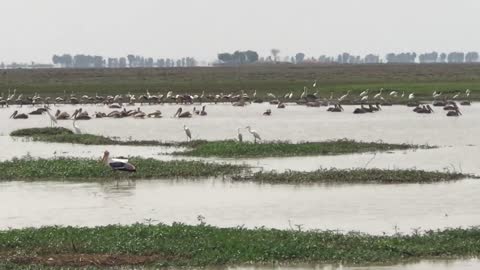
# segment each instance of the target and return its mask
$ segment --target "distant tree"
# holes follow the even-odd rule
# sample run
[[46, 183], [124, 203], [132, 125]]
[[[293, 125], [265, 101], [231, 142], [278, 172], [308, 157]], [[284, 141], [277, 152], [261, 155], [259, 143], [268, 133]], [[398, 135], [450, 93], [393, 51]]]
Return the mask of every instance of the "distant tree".
[[127, 54], [128, 64], [129, 62], [129, 67], [135, 67], [135, 56], [131, 54], [129, 54], [128, 56]]
[[450, 63], [463, 63], [465, 59], [465, 54], [462, 52], [450, 52], [447, 57], [447, 61]]
[[447, 58], [447, 54], [445, 53], [441, 53], [439, 59], [439, 60], [441, 63], [445, 63]]
[[259, 56], [257, 52], [256, 51], [248, 50], [243, 53], [246, 55], [247, 62], [252, 63], [257, 62], [259, 60]]
[[290, 57], [290, 61], [291, 63], [295, 63], [295, 59], [292, 55], [292, 57]]
[[165, 67], [165, 59], [158, 59], [157, 62], [157, 67], [163, 67], [161, 68]]
[[145, 65], [146, 67], [150, 67], [150, 68], [154, 66], [154, 62], [153, 58], [150, 57], [145, 60]]
[[119, 60], [119, 67], [122, 68], [126, 68], [127, 66], [127, 59], [125, 57], [121, 57]]
[[280, 52], [280, 50], [278, 49], [271, 49], [271, 53], [273, 57], [273, 61], [276, 62], [278, 61], [278, 56]]
[[428, 53], [420, 54], [419, 57], [419, 62], [422, 63], [436, 63], [438, 60], [438, 53], [436, 52], [431, 52], [433, 53]]
[[222, 61], [224, 63], [229, 63], [233, 61], [233, 55], [229, 53], [221, 53], [217, 55], [218, 59], [218, 60]]
[[303, 62], [305, 58], [305, 54], [300, 52], [296, 54], [295, 57], [295, 63], [297, 63], [298, 64]]
[[180, 59], [179, 58], [176, 62], [176, 67], [181, 67], [182, 66], [181, 63], [182, 63]]
[[465, 57], [465, 62], [470, 63], [478, 62], [479, 58], [479, 56], [478, 52], [468, 52]]
[[380, 57], [376, 55], [370, 54], [369, 54], [365, 56], [364, 61], [365, 64], [375, 64], [380, 62]]

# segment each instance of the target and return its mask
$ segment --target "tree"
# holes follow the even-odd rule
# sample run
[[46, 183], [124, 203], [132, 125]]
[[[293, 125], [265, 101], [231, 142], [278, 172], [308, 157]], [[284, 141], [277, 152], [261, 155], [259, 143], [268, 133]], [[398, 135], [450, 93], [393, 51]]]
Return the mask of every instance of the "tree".
[[468, 52], [465, 57], [465, 62], [469, 63], [478, 62], [479, 56], [480, 55], [476, 52]]
[[126, 68], [127, 66], [127, 59], [125, 57], [121, 57], [119, 60], [119, 67], [122, 68]]
[[446, 53], [442, 53], [441, 52], [440, 57], [439, 59], [441, 63], [445, 63], [447, 58], [447, 54]]
[[295, 57], [295, 63], [297, 63], [298, 64], [303, 62], [305, 57], [305, 54], [300, 52], [296, 54]]
[[243, 53], [246, 55], [247, 61], [248, 62], [250, 63], [257, 62], [259, 58], [259, 56], [257, 52], [250, 50], [248, 50]]
[[280, 52], [280, 50], [278, 49], [271, 49], [271, 53], [273, 57], [273, 61], [276, 62], [278, 61], [278, 56]]
[[447, 57], [447, 61], [450, 63], [463, 63], [465, 58], [465, 54], [462, 52], [450, 52]]
[[127, 54], [128, 64], [129, 62], [129, 67], [135, 67], [135, 56], [131, 54], [129, 54], [128, 56]]
[[218, 59], [218, 60], [222, 61], [224, 63], [228, 63], [232, 62], [233, 58], [233, 55], [229, 53], [221, 53], [217, 55]]

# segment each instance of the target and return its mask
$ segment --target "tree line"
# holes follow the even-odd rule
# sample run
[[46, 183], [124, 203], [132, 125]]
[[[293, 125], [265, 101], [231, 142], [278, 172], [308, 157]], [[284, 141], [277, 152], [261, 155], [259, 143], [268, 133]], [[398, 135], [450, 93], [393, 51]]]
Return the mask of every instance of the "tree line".
[[78, 54], [73, 56], [69, 54], [65, 54], [61, 55], [54, 55], [52, 58], [52, 63], [63, 68], [140, 68], [163, 67], [191, 67], [199, 65], [198, 64], [194, 57], [186, 57], [178, 59], [165, 58], [155, 59], [151, 57], [147, 57], [130, 54], [125, 57], [113, 58], [109, 57], [105, 59], [103, 56]]
[[434, 52], [419, 54], [413, 52], [389, 53], [383, 58], [376, 54], [368, 54], [364, 56], [350, 54], [346, 52], [335, 56], [322, 55], [318, 57], [311, 56], [307, 57], [305, 53], [300, 52], [292, 56], [280, 56], [280, 50], [276, 49], [271, 49], [271, 55], [259, 57], [257, 52], [249, 50], [247, 51], [236, 51], [232, 53], [222, 53], [218, 54], [218, 64], [233, 64], [262, 63], [275, 63], [279, 62], [296, 64], [309, 63], [329, 64], [333, 63], [340, 64], [368, 64], [391, 63], [475, 63], [480, 61], [479, 52], [458, 52], [442, 53]]

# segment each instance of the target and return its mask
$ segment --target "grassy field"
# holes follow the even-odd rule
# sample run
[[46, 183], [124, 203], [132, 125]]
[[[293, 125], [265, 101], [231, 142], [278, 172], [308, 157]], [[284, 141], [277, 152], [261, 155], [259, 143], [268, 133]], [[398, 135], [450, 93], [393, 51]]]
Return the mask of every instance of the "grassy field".
[[432, 91], [449, 91], [453, 93], [458, 90], [472, 89], [472, 98], [478, 99], [480, 95], [480, 65], [474, 64], [361, 65], [360, 65], [258, 65], [235, 67], [158, 68], [132, 69], [57, 69], [35, 70], [5, 70], [0, 72], [0, 92], [6, 93], [8, 89], [16, 89], [25, 95], [33, 95], [36, 91], [43, 96], [63, 95], [66, 90], [68, 95], [73, 91], [79, 95], [86, 94], [92, 95], [96, 93], [104, 95], [130, 92], [135, 94], [144, 93], [147, 88], [152, 93], [165, 93], [169, 90], [179, 93], [200, 93], [204, 90], [208, 93], [238, 93], [242, 88], [251, 94], [255, 88], [259, 97], [264, 97], [268, 91], [281, 96], [293, 90], [297, 98], [305, 86], [312, 88], [313, 81], [318, 80], [316, 89], [311, 89], [311, 93], [318, 91], [321, 97], [329, 97], [332, 90], [337, 97], [348, 90], [358, 93], [368, 88], [374, 90], [382, 88], [403, 90], [407, 92], [415, 92], [418, 97], [431, 99]]
[[335, 155], [357, 153], [379, 151], [385, 151], [411, 149], [423, 147], [428, 149], [428, 146], [420, 146], [404, 144], [394, 144], [370, 142], [360, 142], [345, 139], [341, 140], [336, 140], [320, 142], [312, 142], [294, 143], [278, 141], [267, 142], [254, 144], [249, 142], [240, 143], [235, 141], [215, 141], [211, 142], [203, 141], [198, 141], [193, 145], [191, 149], [184, 152], [178, 152], [177, 155], [183, 155], [201, 157], [243, 158], [276, 157], [324, 155]]
[[11, 161], [6, 161], [0, 162], [0, 180], [10, 181], [13, 180], [25, 180], [29, 181], [38, 180], [75, 180], [84, 181], [88, 180], [93, 181], [119, 179], [135, 179], [174, 178], [178, 177], [182, 178], [203, 177], [230, 175], [237, 174], [242, 172], [247, 168], [234, 165], [207, 163], [196, 161], [162, 161], [151, 159], [132, 158], [128, 161], [136, 166], [137, 171], [133, 173], [114, 171], [97, 160], [63, 158], [61, 159], [15, 159]]
[[445, 258], [473, 256], [480, 255], [480, 228], [460, 229], [449, 229], [442, 231], [429, 231], [420, 234], [385, 236], [373, 236], [361, 234], [341, 234], [330, 232], [290, 230], [286, 231], [271, 229], [219, 228], [206, 225], [189, 226], [181, 224], [165, 225], [143, 225], [137, 224], [129, 226], [112, 225], [104, 227], [88, 228], [64, 227], [45, 227], [37, 229], [30, 228], [0, 231], [0, 262], [15, 264], [38, 264], [60, 266], [101, 266], [124, 265], [191, 266], [208, 266], [253, 263], [293, 263], [297, 262], [314, 263], [380, 263], [427, 258]]
[[235, 177], [234, 179], [240, 181], [251, 181], [263, 183], [296, 184], [321, 183], [382, 183], [386, 184], [409, 183], [428, 183], [457, 180], [476, 176], [452, 172], [431, 172], [420, 170], [394, 170], [372, 169], [321, 169], [316, 171], [308, 172], [289, 171], [281, 173], [273, 172], [259, 172], [255, 173], [251, 176], [245, 177]]

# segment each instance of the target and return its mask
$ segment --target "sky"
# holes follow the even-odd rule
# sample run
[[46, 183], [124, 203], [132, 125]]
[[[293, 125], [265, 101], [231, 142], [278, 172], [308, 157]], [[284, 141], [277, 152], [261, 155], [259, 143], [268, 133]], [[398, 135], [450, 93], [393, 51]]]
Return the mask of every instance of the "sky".
[[373, 53], [383, 56], [389, 52], [399, 52], [414, 51], [418, 53], [434, 51], [444, 52], [457, 51], [480, 51], [480, 24], [477, 17], [480, 12], [480, 1], [476, 0], [0, 0], [0, 62], [27, 62], [31, 61], [49, 63], [53, 54], [87, 54], [117, 57], [135, 54], [157, 58], [176, 58], [192, 56], [199, 60], [213, 61], [219, 52], [232, 52], [236, 50], [255, 50], [262, 56], [269, 56], [271, 48], [279, 48], [281, 57], [303, 51], [307, 56], [334, 55], [344, 52], [363, 55]]

